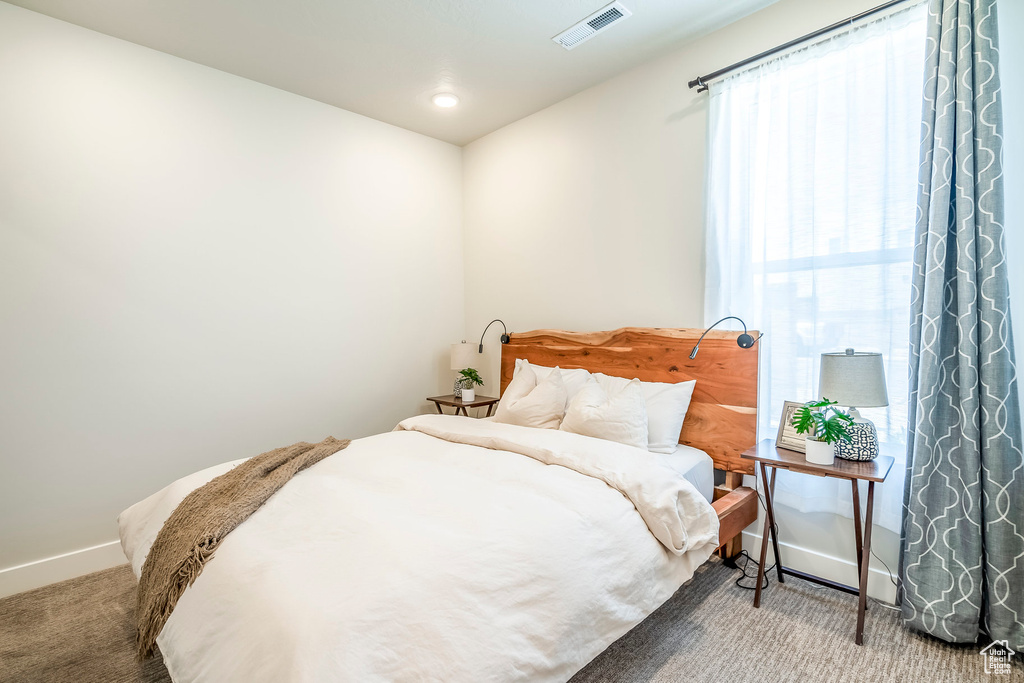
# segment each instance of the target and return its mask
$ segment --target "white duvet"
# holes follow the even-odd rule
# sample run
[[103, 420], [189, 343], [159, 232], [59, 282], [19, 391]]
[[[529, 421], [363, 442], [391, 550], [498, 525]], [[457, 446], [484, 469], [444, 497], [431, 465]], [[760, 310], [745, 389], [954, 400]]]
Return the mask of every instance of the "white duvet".
[[[689, 482], [643, 450], [561, 431], [534, 429], [452, 416], [432, 415], [406, 419], [393, 432], [356, 440], [345, 450], [300, 473], [224, 540], [195, 583], [184, 592], [157, 641], [175, 683], [378, 681], [564, 681], [673, 594], [717, 546], [718, 520], [714, 510]], [[187, 476], [123, 512], [119, 518], [122, 545], [137, 577], [161, 525], [187, 493], [241, 462], [237, 460]]]

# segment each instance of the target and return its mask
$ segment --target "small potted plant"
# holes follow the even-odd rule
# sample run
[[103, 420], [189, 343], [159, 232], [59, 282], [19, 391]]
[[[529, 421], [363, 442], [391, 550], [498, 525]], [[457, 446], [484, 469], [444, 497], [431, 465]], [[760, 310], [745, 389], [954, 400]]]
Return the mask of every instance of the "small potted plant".
[[848, 442], [852, 439], [847, 426], [853, 423], [853, 418], [847, 413], [835, 407], [837, 402], [823, 398], [820, 400], [808, 402], [795, 412], [792, 423], [799, 434], [806, 434], [806, 460], [811, 463], [827, 465], [833, 464], [835, 455], [835, 443], [840, 441]]
[[475, 399], [475, 391], [474, 386], [478, 385], [483, 387], [484, 383], [477, 370], [471, 368], [467, 368], [459, 371], [460, 377], [457, 381], [457, 385], [461, 390], [461, 400], [464, 402], [473, 402]]

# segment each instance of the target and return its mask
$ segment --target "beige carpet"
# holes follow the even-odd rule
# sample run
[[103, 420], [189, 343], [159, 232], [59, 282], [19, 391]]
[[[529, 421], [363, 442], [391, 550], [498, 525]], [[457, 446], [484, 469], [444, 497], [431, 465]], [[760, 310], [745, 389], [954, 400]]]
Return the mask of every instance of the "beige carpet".
[[[870, 610], [864, 647], [853, 644], [855, 598], [793, 579], [782, 587], [773, 583], [765, 593], [761, 610], [752, 609], [752, 594], [733, 585], [738, 573], [716, 561], [703, 566], [693, 580], [648, 619], [608, 649], [575, 677], [572, 683], [672, 681], [892, 681], [897, 682], [984, 681], [1024, 681], [1024, 669], [1018, 664], [1010, 676], [985, 676], [977, 646], [957, 647], [903, 629], [895, 613], [875, 605]], [[140, 665], [133, 658], [133, 614], [135, 582], [126, 565], [0, 600], [0, 682], [86, 683], [164, 683], [170, 680], [158, 656]]]
[[0, 599], [0, 682], [86, 683], [171, 682], [159, 656], [140, 664], [134, 660], [134, 612], [136, 583], [129, 566], [125, 565]]

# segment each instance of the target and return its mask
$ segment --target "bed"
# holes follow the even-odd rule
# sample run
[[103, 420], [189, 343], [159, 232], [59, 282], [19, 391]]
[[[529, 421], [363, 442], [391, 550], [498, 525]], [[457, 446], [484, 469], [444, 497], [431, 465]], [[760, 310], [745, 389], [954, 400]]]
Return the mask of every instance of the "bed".
[[[226, 538], [194, 584], [185, 591], [156, 641], [175, 683], [210, 681], [564, 681], [669, 598], [716, 549], [722, 548], [756, 517], [756, 496], [742, 487], [712, 489], [710, 504], [706, 483], [694, 483], [703, 450], [719, 469], [738, 474], [748, 467], [737, 455], [755, 442], [756, 352], [743, 351], [725, 334], [705, 338], [696, 361], [687, 357], [700, 331], [632, 328], [611, 333], [582, 334], [552, 331], [516, 334], [502, 348], [502, 390], [510, 383], [516, 358], [652, 381], [698, 380], [680, 437], [679, 459], [689, 458], [695, 466], [666, 467], [664, 457], [633, 447], [577, 434], [453, 416], [423, 415], [403, 421], [394, 431], [353, 441], [347, 449], [301, 472]], [[162, 523], [189, 492], [241, 462], [236, 460], [187, 476], [126, 510], [119, 518], [122, 545], [137, 577]]]
[[[759, 344], [748, 350], [737, 346], [735, 332], [720, 330], [627, 327], [604, 332], [577, 332], [547, 329], [513, 334], [503, 347], [501, 359], [501, 390], [505, 390], [512, 378], [516, 359], [526, 359], [538, 365], [578, 368], [620, 377], [635, 377], [643, 381], [673, 383], [696, 379], [693, 396], [679, 438], [679, 443], [705, 453], [712, 459], [714, 469], [723, 473], [724, 482], [713, 489], [714, 506], [722, 525], [720, 554], [727, 559], [734, 558], [741, 550], [741, 531], [757, 517], [757, 496], [752, 489], [742, 486], [743, 475], [755, 475], [753, 461], [741, 458], [741, 454], [757, 443], [757, 407], [759, 360]], [[693, 360], [688, 356], [703, 334], [700, 350]], [[757, 330], [749, 331], [754, 340], [761, 336]]]

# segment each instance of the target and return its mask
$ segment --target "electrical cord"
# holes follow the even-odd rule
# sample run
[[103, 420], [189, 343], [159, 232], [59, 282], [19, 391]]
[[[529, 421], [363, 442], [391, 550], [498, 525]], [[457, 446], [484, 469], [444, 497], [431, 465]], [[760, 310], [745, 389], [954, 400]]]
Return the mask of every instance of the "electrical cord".
[[[884, 566], [891, 582], [898, 591], [899, 587], [893, 576], [892, 572], [886, 563], [871, 550], [871, 556], [873, 557]], [[902, 612], [901, 608], [897, 605], [889, 605], [889, 604], [874, 598], [869, 598], [871, 601], [886, 609], [898, 612]]]
[[[733, 558], [733, 561], [741, 572], [741, 576], [735, 580], [735, 585], [740, 588], [747, 590], [756, 590], [756, 584], [757, 573], [751, 574], [747, 573], [747, 567], [752, 563], [755, 567], [759, 567], [760, 563], [749, 555], [746, 550], [741, 550], [740, 554]], [[764, 571], [762, 590], [767, 588], [769, 584], [769, 574], [776, 567], [777, 561], [776, 557], [776, 563], [774, 563]], [[767, 508], [762, 498], [757, 477], [755, 476], [755, 490], [759, 503], [767, 516]], [[756, 583], [754, 585], [743, 585], [745, 580], [752, 580]], [[778, 531], [777, 523], [772, 525], [773, 532], [777, 535]], [[738, 564], [741, 557], [744, 561], [742, 565]]]
[[892, 584], [898, 588], [898, 584], [895, 580], [891, 571], [887, 564], [871, 550], [871, 555], [877, 560], [884, 566]]
[[[762, 497], [761, 493], [759, 489], [759, 481], [755, 474], [755, 493], [757, 494], [758, 500], [767, 517], [768, 511], [766, 505]], [[773, 533], [777, 539], [778, 529], [778, 525], [773, 520], [772, 529]]]
[[[756, 585], [744, 585], [742, 582], [746, 580], [754, 580], [756, 583], [757, 573], [749, 574], [746, 568], [752, 563], [755, 567], [759, 566], [759, 562], [751, 557], [746, 550], [742, 550], [738, 556], [734, 559], [737, 567], [741, 572], [741, 576], [735, 580], [735, 585], [740, 588], [747, 590], [756, 590]], [[769, 572], [774, 569], [776, 565], [774, 564], [765, 570], [763, 582], [762, 586], [762, 590], [768, 587], [769, 581]], [[741, 566], [738, 562], [740, 558], [744, 558], [744, 562]]]

